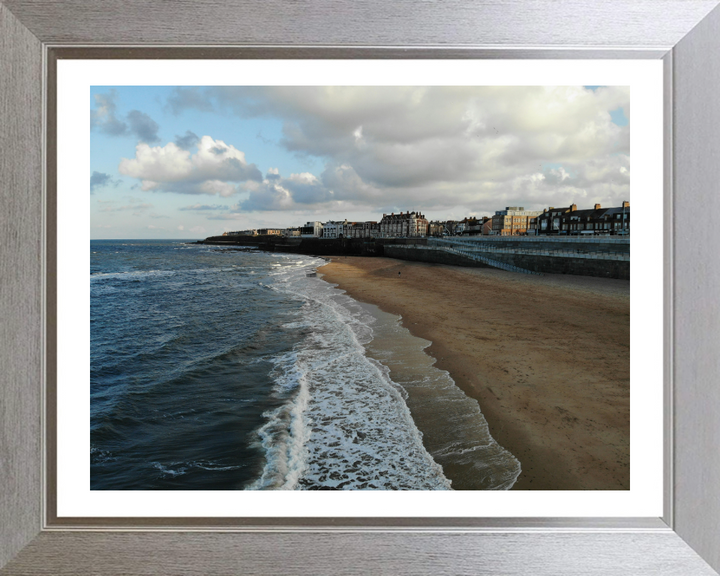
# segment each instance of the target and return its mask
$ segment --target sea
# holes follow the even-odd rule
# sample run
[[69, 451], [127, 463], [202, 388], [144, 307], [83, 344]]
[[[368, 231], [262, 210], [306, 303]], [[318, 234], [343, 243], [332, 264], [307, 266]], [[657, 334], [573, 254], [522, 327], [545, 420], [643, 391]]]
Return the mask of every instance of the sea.
[[173, 240], [95, 240], [90, 242], [91, 340], [91, 490], [403, 490], [510, 489], [520, 473], [520, 462], [492, 439], [477, 402], [467, 397], [424, 351], [431, 342], [412, 337], [399, 318], [357, 301], [321, 278], [322, 258]]

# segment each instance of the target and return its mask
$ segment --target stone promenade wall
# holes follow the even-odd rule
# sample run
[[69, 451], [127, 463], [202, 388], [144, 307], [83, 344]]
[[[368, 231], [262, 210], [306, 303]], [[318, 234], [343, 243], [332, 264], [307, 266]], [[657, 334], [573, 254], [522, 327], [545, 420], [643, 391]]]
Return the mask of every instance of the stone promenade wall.
[[[495, 260], [537, 272], [553, 274], [569, 274], [630, 280], [630, 262], [626, 261], [610, 259], [588, 258], [558, 257], [539, 255], [515, 254], [489, 252], [482, 255]], [[417, 249], [410, 247], [385, 246], [384, 252], [385, 256], [399, 259], [453, 265], [477, 267], [487, 267], [485, 264], [462, 256], [441, 250], [423, 249]]]

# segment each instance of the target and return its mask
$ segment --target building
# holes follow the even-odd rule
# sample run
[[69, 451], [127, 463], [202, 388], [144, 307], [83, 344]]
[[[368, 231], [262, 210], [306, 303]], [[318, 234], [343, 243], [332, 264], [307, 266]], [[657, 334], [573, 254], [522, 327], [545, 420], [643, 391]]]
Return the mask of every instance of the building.
[[345, 231], [345, 237], [352, 238], [377, 238], [380, 234], [380, 224], [374, 221], [368, 221], [364, 222], [352, 222], [347, 225]]
[[447, 220], [443, 222], [444, 230], [445, 235], [451, 236], [455, 235], [455, 229], [457, 222], [453, 220]]
[[284, 233], [284, 229], [261, 228], [263, 229], [257, 229], [257, 235], [273, 235], [282, 236]]
[[293, 228], [288, 228], [284, 230], [284, 236], [287, 237], [300, 237], [302, 228], [300, 227], [291, 227]]
[[483, 220], [475, 217], [465, 218], [461, 223], [463, 224], [463, 229], [462, 234], [467, 235], [480, 235], [482, 231]]
[[428, 221], [423, 214], [414, 211], [410, 212], [397, 214], [391, 213], [390, 215], [384, 214], [380, 224], [380, 235], [383, 237], [426, 237], [428, 230]]
[[600, 204], [595, 204], [593, 209], [578, 210], [576, 204], [563, 208], [550, 207], [535, 219], [535, 228], [538, 235], [630, 235], [630, 205], [628, 201], [624, 201], [620, 207], [602, 208]]
[[445, 226], [443, 222], [433, 221], [434, 222], [429, 222], [427, 235], [435, 237], [442, 237], [445, 232]]
[[461, 235], [466, 232], [468, 224], [468, 222], [467, 218], [464, 219], [456, 223], [455, 226], [454, 231], [455, 235]]
[[249, 229], [247, 230], [235, 231], [225, 232], [224, 231], [223, 236], [254, 236], [258, 235], [258, 231], [254, 229]]
[[526, 235], [530, 229], [530, 221], [542, 213], [541, 211], [527, 211], [522, 207], [506, 207], [506, 210], [496, 211], [492, 219], [492, 234], [504, 236], [521, 235]]
[[323, 224], [323, 228], [322, 237], [332, 239], [341, 238], [345, 237], [346, 233], [346, 227], [348, 224], [347, 218], [343, 221], [329, 221]]
[[492, 225], [492, 218], [490, 217], [483, 217], [482, 228], [482, 235], [491, 235], [493, 234]]
[[323, 234], [323, 224], [317, 220], [312, 222], [308, 222], [303, 226], [301, 228], [301, 237], [321, 237]]

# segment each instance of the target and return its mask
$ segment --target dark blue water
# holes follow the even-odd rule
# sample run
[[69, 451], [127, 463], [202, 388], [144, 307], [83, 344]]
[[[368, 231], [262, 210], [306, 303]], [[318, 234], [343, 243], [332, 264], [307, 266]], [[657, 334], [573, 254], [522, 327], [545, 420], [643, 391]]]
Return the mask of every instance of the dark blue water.
[[382, 366], [366, 357], [364, 345], [371, 341], [373, 319], [358, 304], [311, 273], [322, 261], [312, 257], [238, 250], [172, 241], [124, 241], [91, 241], [91, 489], [99, 489], [413, 489], [449, 488], [449, 482], [424, 448], [399, 386], [390, 380]]
[[279, 329], [302, 304], [289, 295], [266, 288], [269, 272], [278, 258], [265, 253], [247, 253], [172, 242], [144, 241], [92, 241], [91, 246], [91, 480], [92, 489], [135, 489], [170, 488], [235, 489], [258, 477], [264, 463], [262, 448], [253, 446], [253, 432], [265, 422], [261, 414], [282, 404], [286, 399], [273, 393], [272, 359], [289, 350], [302, 338], [297, 332]]

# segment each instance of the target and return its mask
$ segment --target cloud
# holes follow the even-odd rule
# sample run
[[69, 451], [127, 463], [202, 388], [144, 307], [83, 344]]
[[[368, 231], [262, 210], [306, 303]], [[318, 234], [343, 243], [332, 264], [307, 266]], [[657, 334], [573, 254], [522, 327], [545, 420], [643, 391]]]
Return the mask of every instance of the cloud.
[[149, 209], [153, 208], [153, 204], [141, 203], [134, 199], [130, 199], [131, 204], [116, 206], [114, 201], [98, 202], [104, 206], [99, 212], [132, 212], [132, 216], [141, 216]]
[[[266, 168], [265, 176], [240, 181], [217, 177], [191, 186], [191, 193], [242, 194], [240, 201], [232, 208], [235, 212], [266, 210], [338, 210], [353, 204], [378, 211], [381, 207], [446, 211], [460, 207], [468, 212], [489, 213], [503, 206], [517, 204], [532, 209], [572, 203], [614, 205], [630, 197], [630, 168], [629, 145], [630, 126], [617, 125], [618, 110], [630, 119], [630, 96], [628, 87], [490, 87], [296, 87], [245, 87], [178, 88], [166, 103], [176, 114], [188, 109], [211, 111], [243, 118], [266, 118], [282, 124], [282, 138], [275, 144], [300, 158], [312, 159], [311, 165], [324, 164], [322, 171], [296, 173], [284, 178], [278, 168]], [[229, 213], [216, 218], [231, 218]]]
[[180, 231], [184, 230], [184, 226], [183, 225], [179, 225], [178, 228], [178, 230], [182, 230]]
[[90, 186], [91, 192], [98, 188], [109, 186], [116, 187], [120, 185], [122, 181], [113, 179], [109, 174], [103, 173], [94, 170], [90, 178]]
[[260, 185], [253, 186], [248, 198], [237, 205], [235, 210], [244, 211], [269, 210], [284, 210], [294, 207], [294, 203], [291, 192], [280, 184], [265, 179]]
[[175, 139], [175, 143], [178, 148], [185, 150], [189, 150], [197, 145], [200, 139], [198, 135], [189, 130], [187, 130], [184, 136], [176, 135]]
[[[247, 220], [247, 216], [243, 214], [236, 212], [228, 214], [218, 214], [207, 216], [207, 220]], [[235, 209], [239, 211], [241, 209], [236, 206]]]
[[116, 112], [117, 108], [116, 101], [118, 94], [114, 89], [105, 94], [95, 94], [94, 97], [96, 105], [95, 109], [91, 110], [91, 128], [97, 129], [103, 133], [114, 136], [122, 135], [127, 133], [128, 127], [126, 123], [116, 117]]
[[227, 210], [228, 208], [227, 206], [218, 204], [214, 205], [206, 205], [197, 203], [193, 205], [185, 206], [178, 209], [181, 211], [218, 211]]
[[332, 199], [332, 192], [316, 177], [310, 173], [291, 174], [289, 178], [282, 178], [278, 169], [271, 168], [262, 182], [249, 182], [243, 188], [249, 192], [248, 198], [240, 202], [234, 207], [234, 211], [279, 210], [284, 210], [302, 204], [313, 204], [326, 202]]
[[160, 140], [158, 135], [159, 125], [146, 114], [137, 110], [133, 110], [128, 113], [127, 119], [130, 125], [130, 131], [136, 135], [140, 141], [152, 143]]
[[318, 177], [309, 172], [295, 173], [286, 178], [281, 176], [278, 169], [270, 168], [262, 183], [250, 182], [242, 187], [249, 192], [248, 198], [240, 202], [234, 207], [234, 211], [305, 209], [317, 205], [324, 205], [346, 201], [371, 200], [380, 200], [381, 191], [362, 182], [350, 166], [343, 165], [329, 167]]
[[192, 109], [209, 112], [214, 110], [214, 106], [206, 89], [195, 87], [176, 87], [166, 101], [166, 106], [176, 115], [187, 109]]
[[197, 153], [193, 154], [188, 150], [183, 150], [172, 142], [162, 146], [152, 147], [144, 143], [137, 144], [135, 159], [121, 159], [119, 167], [121, 173], [141, 180], [141, 188], [145, 191], [151, 190], [189, 194], [202, 194], [228, 196], [235, 194], [237, 190], [236, 183], [262, 180], [262, 176], [256, 165], [248, 163], [243, 152], [220, 140], [215, 140], [209, 136], [203, 136], [197, 145]]
[[605, 205], [619, 198], [629, 199], [629, 126], [619, 126], [611, 117], [619, 109], [630, 119], [628, 87], [489, 87], [214, 87], [178, 93], [172, 103], [177, 109], [205, 107], [244, 118], [269, 118], [283, 122], [280, 145], [297, 156], [320, 159], [325, 165], [321, 174], [301, 173], [282, 178], [277, 168], [268, 169], [264, 179], [240, 186], [249, 196], [238, 204], [236, 210], [281, 210], [314, 207], [333, 208], [347, 201], [375, 207], [391, 204], [407, 209], [409, 202], [414, 208], [464, 206], [469, 210], [490, 212], [506, 201], [540, 207], [564, 198], [596, 199]]
[[138, 110], [131, 110], [124, 119], [117, 114], [117, 103], [118, 93], [114, 88], [107, 93], [94, 95], [96, 106], [91, 112], [91, 129], [95, 129], [102, 133], [112, 136], [119, 136], [134, 135], [141, 141], [153, 143], [160, 140], [158, 135], [159, 125], [148, 115]]

